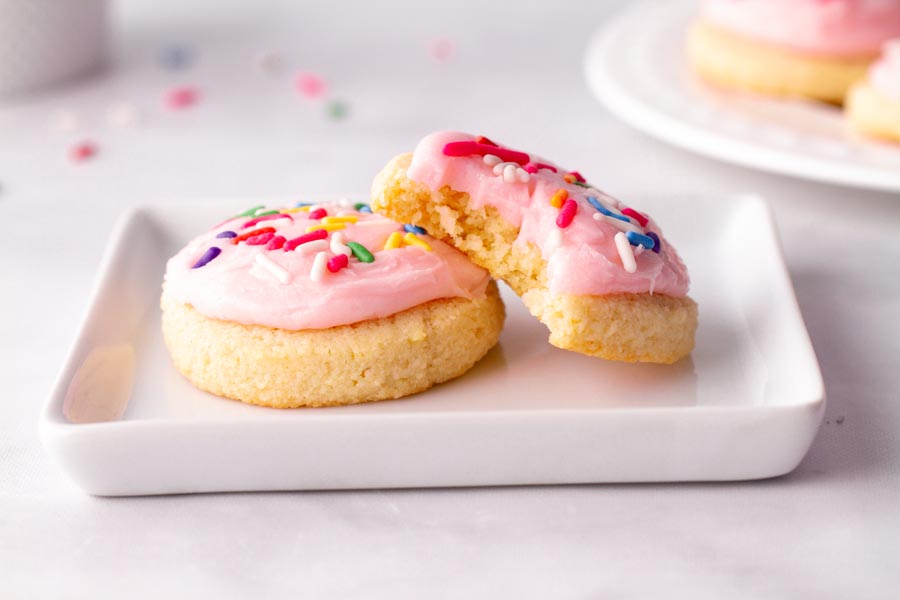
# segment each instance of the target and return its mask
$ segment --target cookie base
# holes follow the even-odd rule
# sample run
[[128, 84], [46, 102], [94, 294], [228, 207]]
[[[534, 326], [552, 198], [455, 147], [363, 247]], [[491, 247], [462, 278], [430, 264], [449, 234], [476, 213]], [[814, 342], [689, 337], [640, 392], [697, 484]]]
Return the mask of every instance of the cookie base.
[[676, 298], [658, 294], [554, 295], [549, 292], [545, 272], [546, 265], [537, 246], [514, 245], [519, 230], [504, 220], [493, 207], [469, 208], [468, 194], [445, 187], [434, 192], [425, 186], [407, 179], [406, 174], [412, 154], [404, 154], [393, 159], [374, 180], [372, 194], [372, 209], [400, 222], [416, 224], [465, 253], [476, 264], [488, 270], [495, 278], [504, 280], [522, 298], [528, 310], [550, 329], [550, 343], [557, 347], [607, 359], [633, 362], [672, 363], [688, 355], [693, 348], [697, 317], [696, 303], [689, 298]]
[[876, 56], [846, 57], [823, 57], [806, 55], [756, 41], [725, 30], [698, 19], [690, 27], [686, 42], [688, 60], [695, 71], [705, 80], [725, 88], [742, 90], [770, 96], [812, 99], [834, 104], [842, 104], [851, 86], [865, 77], [868, 68]]
[[163, 335], [175, 367], [198, 388], [225, 397], [267, 407], [285, 408], [333, 406], [401, 398], [464, 374], [497, 343], [506, 313], [493, 280], [482, 297], [473, 299], [457, 298], [435, 300], [388, 317], [322, 330], [291, 331], [225, 321], [206, 317], [190, 306], [174, 302], [163, 293], [161, 301]]
[[887, 96], [875, 89], [867, 82], [862, 82], [855, 85], [848, 96], [846, 115], [852, 128], [865, 135], [889, 141], [900, 142], [900, 99], [894, 99]]

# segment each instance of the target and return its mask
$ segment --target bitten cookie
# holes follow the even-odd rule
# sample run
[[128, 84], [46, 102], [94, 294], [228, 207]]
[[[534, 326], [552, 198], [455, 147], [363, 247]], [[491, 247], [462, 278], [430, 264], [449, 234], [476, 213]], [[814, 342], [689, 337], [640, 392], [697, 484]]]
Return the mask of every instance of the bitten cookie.
[[864, 78], [866, 70], [877, 55], [880, 45], [889, 38], [900, 35], [900, 2], [877, 0], [834, 0], [827, 2], [816, 0], [706, 0], [702, 5], [701, 13], [689, 30], [687, 38], [687, 53], [690, 64], [701, 77], [719, 86], [773, 96], [807, 98], [837, 104], [842, 103], [851, 85]]
[[367, 205], [308, 204], [287, 208], [256, 207], [229, 219], [193, 240], [168, 262], [161, 296], [163, 334], [175, 367], [200, 389], [252, 404], [281, 408], [342, 405], [397, 398], [418, 392], [465, 373], [496, 344], [504, 319], [504, 308], [493, 280], [456, 250], [410, 226], [405, 227], [371, 212]]
[[866, 80], [855, 84], [848, 97], [846, 114], [850, 124], [856, 130], [866, 135], [900, 143], [900, 39], [885, 44], [883, 56], [872, 67]]
[[697, 306], [687, 295], [689, 280], [684, 264], [652, 220], [588, 184], [582, 177], [537, 157], [502, 146], [486, 138], [455, 132], [438, 132], [423, 139], [412, 154], [399, 155], [386, 166], [373, 183], [373, 209], [396, 219], [416, 224], [464, 252], [471, 260], [511, 286], [531, 312], [550, 329], [550, 342], [558, 347], [612, 360], [671, 363], [691, 353], [697, 321]]

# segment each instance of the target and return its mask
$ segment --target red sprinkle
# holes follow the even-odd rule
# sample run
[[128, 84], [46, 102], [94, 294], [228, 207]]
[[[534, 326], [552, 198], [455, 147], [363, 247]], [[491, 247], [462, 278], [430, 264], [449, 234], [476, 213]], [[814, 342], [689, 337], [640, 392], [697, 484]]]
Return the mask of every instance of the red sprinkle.
[[82, 162], [96, 155], [97, 151], [97, 146], [93, 143], [89, 141], [86, 141], [73, 145], [69, 150], [69, 158], [74, 162]]
[[[537, 162], [530, 162], [525, 165], [525, 169], [532, 173], [536, 172], [541, 169], [545, 169], [549, 170], [553, 172], [557, 172], [557, 168], [551, 165], [545, 163]], [[535, 170], [533, 171], [529, 170], [529, 166]]]
[[465, 156], [478, 155], [483, 156], [489, 154], [497, 156], [504, 162], [514, 162], [521, 165], [527, 164], [530, 159], [528, 154], [497, 146], [493, 146], [486, 144], [482, 144], [475, 141], [460, 141], [447, 143], [443, 149], [443, 154], [449, 156]]
[[561, 228], [566, 228], [571, 224], [577, 211], [577, 202], [572, 198], [568, 198], [563, 204], [557, 217], [556, 222], [557, 226]]
[[267, 233], [274, 233], [275, 229], [272, 227], [263, 227], [247, 232], [236, 237], [231, 239], [233, 244], [238, 244], [238, 243], [249, 239], [253, 237]]
[[281, 218], [289, 218], [293, 223], [293, 218], [287, 214], [271, 214], [255, 218], [248, 221], [241, 228], [248, 228], [253, 226], [260, 222]]
[[325, 229], [321, 229], [290, 239], [283, 244], [283, 249], [286, 251], [292, 251], [299, 245], [313, 241], [326, 239], [328, 237], [328, 233]]
[[347, 255], [343, 254], [339, 254], [332, 257], [327, 263], [327, 267], [330, 272], [335, 273], [346, 267], [349, 263], [349, 259]]
[[623, 215], [629, 216], [637, 221], [641, 227], [645, 227], [647, 225], [648, 221], [647, 217], [630, 208], [626, 208], [621, 211]]
[[173, 88], [167, 91], [164, 95], [163, 100], [166, 107], [176, 110], [186, 108], [197, 103], [200, 97], [200, 92], [195, 88], [186, 86]]
[[274, 232], [267, 232], [252, 237], [246, 240], [247, 245], [263, 245], [267, 244], [272, 240], [274, 236]]
[[574, 176], [575, 180], [581, 183], [586, 183], [585, 179], [579, 172], [575, 171], [570, 171], [572, 172], [568, 173]]
[[312, 220], [320, 219], [328, 215], [327, 209], [319, 208], [314, 210], [310, 211], [308, 217]]
[[310, 99], [319, 98], [325, 95], [327, 90], [327, 84], [323, 78], [311, 72], [299, 72], [295, 78], [295, 87], [300, 94]]
[[497, 147], [498, 147], [498, 144], [497, 144], [488, 138], [480, 135], [476, 137], [476, 143], [481, 144]]
[[286, 237], [279, 235], [275, 235], [268, 243], [266, 247], [267, 250], [274, 250], [282, 248], [282, 247], [286, 241]]

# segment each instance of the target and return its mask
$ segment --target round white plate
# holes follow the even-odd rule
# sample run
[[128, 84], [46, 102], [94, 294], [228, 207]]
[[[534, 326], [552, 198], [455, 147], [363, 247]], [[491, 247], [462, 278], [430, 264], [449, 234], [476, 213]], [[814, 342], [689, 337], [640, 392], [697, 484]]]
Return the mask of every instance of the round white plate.
[[876, 189], [900, 191], [900, 147], [860, 138], [847, 129], [841, 109], [818, 103], [776, 100], [716, 90], [695, 79], [685, 60], [683, 42], [686, 28], [696, 9], [695, 2], [671, 1], [642, 3], [625, 11], [595, 36], [588, 49], [585, 66], [587, 80], [594, 94], [617, 116], [638, 129], [675, 145], [728, 162], [815, 180]]

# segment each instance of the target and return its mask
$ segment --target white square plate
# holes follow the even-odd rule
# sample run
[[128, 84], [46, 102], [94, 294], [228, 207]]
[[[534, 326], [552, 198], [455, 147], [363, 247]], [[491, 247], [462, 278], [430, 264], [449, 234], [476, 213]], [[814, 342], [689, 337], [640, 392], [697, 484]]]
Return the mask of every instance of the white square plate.
[[224, 491], [758, 479], [792, 471], [809, 448], [824, 411], [824, 391], [820, 372], [791, 287], [767, 204], [755, 196], [728, 198], [644, 198], [638, 205], [655, 216], [692, 270], [692, 293], [700, 307], [700, 324], [693, 356], [671, 366], [612, 363], [557, 349], [547, 343], [547, 330], [531, 317], [515, 295], [503, 289], [509, 315], [499, 344], [467, 375], [407, 399], [337, 408], [285, 410], [265, 409], [222, 399], [195, 389], [171, 367], [160, 331], [158, 300], [165, 261], [188, 240], [231, 209], [262, 202], [213, 202], [135, 210], [124, 217], [112, 236], [88, 313], [42, 417], [41, 430], [47, 448], [77, 484], [94, 495], [125, 495]]

